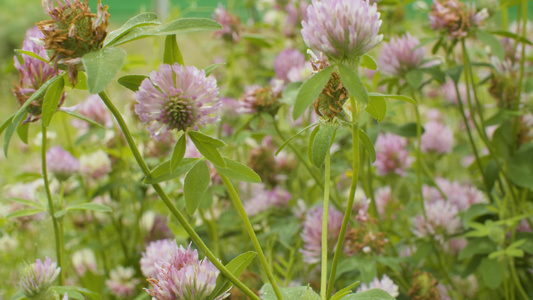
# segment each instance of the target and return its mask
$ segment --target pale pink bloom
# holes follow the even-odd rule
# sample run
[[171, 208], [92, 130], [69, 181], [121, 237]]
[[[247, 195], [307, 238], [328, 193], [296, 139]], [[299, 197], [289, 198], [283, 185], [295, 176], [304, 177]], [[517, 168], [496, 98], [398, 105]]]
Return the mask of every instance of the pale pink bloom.
[[456, 205], [448, 201], [442, 200], [438, 200], [430, 202], [425, 201], [425, 207], [427, 218], [427, 223], [423, 215], [416, 216], [413, 220], [414, 227], [413, 232], [417, 237], [426, 237], [432, 235], [450, 235], [458, 233], [462, 227], [461, 221], [458, 215], [459, 210]]
[[134, 268], [128, 267], [126, 268], [121, 266], [117, 266], [116, 268], [110, 271], [110, 279], [106, 280], [106, 284], [110, 290], [111, 294], [117, 297], [122, 298], [130, 298], [135, 295], [135, 291], [136, 285], [140, 283], [140, 279], [134, 278], [135, 272]]
[[[303, 248], [299, 250], [303, 255], [303, 261], [307, 264], [314, 264], [320, 262], [321, 258], [322, 236], [322, 228], [323, 206], [317, 206], [307, 211], [303, 225], [303, 230], [301, 234], [304, 243]], [[330, 206], [328, 210], [328, 251], [332, 251], [336, 244], [340, 231], [343, 217], [343, 213]]]
[[275, 57], [274, 62], [274, 67], [276, 78], [283, 80], [284, 83], [303, 81], [303, 73], [307, 67], [305, 57], [301, 52], [296, 49], [287, 48], [281, 52]]
[[135, 105], [135, 110], [141, 121], [149, 125], [148, 130], [156, 140], [164, 130], [195, 130], [217, 121], [219, 117], [216, 113], [220, 107], [216, 79], [206, 77], [205, 71], [192, 66], [185, 66], [175, 63], [174, 65], [162, 64], [159, 72], [154, 71], [150, 73], [150, 78], [144, 79], [135, 95], [138, 104]]
[[[445, 100], [454, 104], [458, 104], [458, 99], [457, 94], [454, 83], [452, 80], [448, 79], [442, 86], [441, 88], [442, 88], [443, 97]], [[461, 82], [458, 85], [459, 94], [461, 98], [461, 100], [463, 104], [467, 103], [467, 88], [465, 83]], [[473, 96], [473, 92], [471, 90], [470, 94], [472, 98]]]
[[443, 120], [442, 115], [439, 109], [435, 108], [431, 108], [426, 111], [425, 114], [427, 120], [442, 123]]
[[253, 216], [258, 214], [271, 208], [280, 209], [287, 207], [288, 202], [291, 197], [291, 195], [288, 191], [284, 190], [278, 186], [273, 187], [272, 189], [268, 189], [263, 183], [258, 183], [256, 184], [252, 184], [251, 188], [252, 190], [252, 196], [249, 200], [244, 203], [244, 207], [246, 211], [249, 216]]
[[361, 292], [377, 288], [377, 289], [381, 289], [385, 291], [395, 298], [399, 296], [399, 289], [397, 285], [385, 274], [384, 273], [381, 280], [377, 277], [376, 277], [367, 285], [366, 283], [362, 283], [360, 287], [357, 290], [357, 292]]
[[[220, 272], [212, 263], [205, 258], [199, 261], [197, 251], [190, 248], [186, 249], [181, 246], [178, 247], [174, 242], [170, 250], [170, 255], [165, 257], [155, 264], [157, 271], [157, 276], [148, 280], [154, 289], [146, 290], [153, 298], [160, 300], [204, 300], [209, 296], [216, 286], [216, 280]], [[224, 293], [214, 299], [219, 300], [228, 297], [230, 293]]]
[[[528, 219], [522, 219], [518, 225], [516, 229], [517, 232], [527, 232], [531, 231], [531, 227], [529, 222], [528, 223]], [[533, 222], [533, 218], [529, 218], [530, 223], [531, 222]]]
[[223, 5], [219, 3], [212, 16], [213, 19], [222, 25], [222, 29], [215, 31], [214, 36], [218, 38], [222, 38], [227, 41], [230, 41], [236, 43], [241, 40], [242, 28], [241, 22], [239, 17], [228, 12]]
[[408, 31], [405, 35], [398, 37], [394, 37], [388, 42], [383, 43], [383, 46], [378, 61], [379, 70], [384, 74], [390, 76], [405, 76], [406, 73], [412, 70], [422, 67], [425, 56], [425, 49], [422, 47], [418, 47], [420, 43], [418, 38], [411, 36]]
[[96, 258], [94, 253], [92, 250], [87, 248], [87, 249], [78, 250], [72, 254], [72, 263], [76, 272], [78, 276], [83, 277], [85, 273], [89, 270], [93, 273], [95, 273], [97, 269]]
[[95, 179], [100, 179], [107, 175], [111, 170], [111, 161], [106, 153], [102, 149], [87, 155], [82, 155], [80, 158], [80, 173], [85, 176]]
[[409, 168], [413, 160], [409, 157], [409, 153], [406, 148], [407, 146], [407, 139], [390, 133], [386, 133], [384, 134], [380, 133], [375, 144], [376, 156], [376, 160], [374, 164], [377, 168], [377, 173], [382, 176], [386, 175], [390, 173], [395, 173], [402, 176], [406, 175], [405, 171]]
[[23, 274], [21, 276], [20, 284], [23, 289], [24, 295], [33, 300], [37, 295], [46, 295], [49, 289], [52, 285], [55, 280], [60, 274], [61, 268], [57, 267], [57, 263], [52, 261], [50, 258], [46, 257], [44, 263], [38, 258], [35, 263], [28, 266], [23, 270]]
[[449, 248], [447, 244], [444, 248], [449, 251], [454, 255], [458, 255], [467, 244], [468, 243], [466, 238], [461, 237], [457, 238], [452, 238], [449, 242]]
[[307, 21], [303, 21], [301, 33], [306, 45], [313, 49], [323, 52], [331, 59], [338, 61], [346, 59], [354, 59], [361, 56], [381, 42], [384, 36], [378, 32], [382, 23], [376, 4], [370, 5], [368, 1], [356, 0], [330, 0], [326, 1], [314, 0], [307, 10]]
[[[473, 186], [463, 185], [455, 181], [450, 182], [449, 180], [441, 178], [436, 178], [435, 181], [445, 195], [449, 202], [453, 204], [461, 211], [466, 211], [471, 206], [478, 203], [485, 203], [486, 201], [485, 195], [479, 190]], [[432, 187], [424, 186], [423, 189], [424, 198], [428, 201], [433, 202], [433, 201], [444, 200], [441, 194], [436, 188]]]
[[432, 121], [425, 124], [424, 127], [425, 130], [421, 137], [421, 151], [425, 152], [429, 152], [433, 151], [439, 154], [443, 154], [447, 153], [451, 151], [453, 146], [453, 133], [451, 129], [443, 124], [435, 121]]
[[[98, 95], [90, 95], [81, 103], [77, 107], [77, 112], [81, 115], [106, 127], [109, 128], [113, 126], [113, 122], [107, 108], [103, 102]], [[78, 119], [74, 119], [72, 123], [74, 127], [87, 131], [91, 125], [91, 124], [85, 121]]]
[[449, 36], [451, 38], [457, 39], [466, 37], [471, 28], [481, 26], [484, 20], [488, 17], [488, 12], [486, 8], [478, 12], [476, 10], [475, 4], [465, 4], [457, 0], [433, 0], [432, 10], [429, 13], [429, 19], [431, 28], [440, 31], [445, 31]]
[[49, 149], [46, 154], [47, 168], [58, 180], [63, 181], [67, 179], [72, 175], [79, 171], [79, 161], [75, 158], [68, 152], [60, 146], [54, 146]]
[[171, 255], [171, 251], [176, 243], [168, 239], [153, 241], [146, 247], [146, 251], [142, 253], [142, 257], [140, 261], [140, 267], [143, 274], [146, 278], [157, 278], [158, 271], [155, 264]]

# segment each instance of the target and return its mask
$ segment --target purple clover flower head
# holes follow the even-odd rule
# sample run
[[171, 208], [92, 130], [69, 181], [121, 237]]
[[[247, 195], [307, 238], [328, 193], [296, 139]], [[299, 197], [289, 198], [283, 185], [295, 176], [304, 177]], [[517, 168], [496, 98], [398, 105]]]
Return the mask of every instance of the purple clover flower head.
[[59, 181], [63, 181], [67, 180], [70, 176], [78, 172], [79, 168], [79, 161], [75, 158], [68, 152], [60, 146], [54, 146], [47, 151], [46, 156], [47, 165], [49, 170]]
[[443, 154], [447, 153], [451, 151], [453, 146], [453, 132], [450, 128], [439, 122], [431, 121], [424, 125], [425, 132], [421, 135], [421, 150], [424, 152], [429, 152], [433, 151], [439, 154]]
[[140, 279], [134, 278], [135, 274], [135, 270], [130, 267], [117, 266], [116, 268], [110, 271], [110, 279], [106, 280], [106, 284], [110, 290], [111, 294], [119, 298], [131, 298], [135, 293], [136, 285], [140, 283]]
[[325, 53], [332, 61], [355, 60], [374, 47], [382, 41], [383, 35], [378, 33], [382, 22], [376, 4], [370, 5], [368, 0], [313, 0], [311, 5], [307, 8], [307, 21], [302, 22], [303, 29], [301, 30], [302, 36], [306, 44], [311, 48]]
[[239, 17], [229, 13], [221, 3], [219, 3], [212, 16], [214, 20], [222, 25], [222, 29], [215, 32], [214, 35], [217, 38], [222, 38], [227, 41], [235, 43], [239, 42], [241, 38], [242, 28], [241, 22]]
[[[314, 264], [320, 262], [321, 258], [322, 236], [322, 226], [323, 206], [317, 206], [307, 211], [303, 225], [303, 231], [301, 235], [304, 243], [303, 248], [299, 250], [303, 255], [303, 261], [308, 264]], [[328, 251], [333, 250], [336, 244], [342, 224], [343, 213], [330, 206], [328, 211]]]
[[[13, 89], [13, 93], [20, 105], [24, 104], [28, 98], [48, 80], [59, 73], [53, 66], [41, 60], [22, 54], [20, 60], [15, 55], [14, 60], [14, 67], [18, 70], [20, 77], [19, 83]], [[23, 43], [22, 50], [28, 51], [36, 54], [48, 60], [49, 58], [45, 48], [40, 42], [44, 36], [35, 25], [26, 32], [26, 36]], [[43, 97], [41, 97], [31, 103], [26, 110], [29, 112], [28, 121], [35, 121], [40, 119]], [[65, 93], [60, 101], [60, 106], [65, 98]]]
[[288, 202], [291, 198], [291, 194], [277, 186], [276, 186], [271, 189], [267, 189], [264, 183], [257, 184], [252, 184], [253, 195], [251, 199], [245, 202], [244, 206], [245, 210], [249, 216], [253, 216], [274, 207], [279, 209], [287, 207]]
[[24, 270], [21, 278], [20, 285], [22, 286], [24, 295], [31, 299], [35, 299], [47, 295], [49, 291], [49, 288], [58, 276], [62, 268], [57, 267], [57, 263], [52, 261], [50, 258], [46, 257], [44, 263], [38, 258], [35, 263], [27, 266]]
[[405, 176], [405, 172], [411, 164], [413, 160], [409, 157], [409, 153], [406, 148], [407, 144], [407, 140], [405, 138], [389, 133], [379, 134], [375, 145], [376, 153], [376, 160], [374, 164], [376, 165], [378, 174], [382, 176], [386, 175], [390, 173], [395, 173], [401, 176]]
[[278, 54], [274, 60], [274, 69], [276, 74], [276, 78], [283, 80], [285, 84], [286, 83], [300, 81], [302, 81], [302, 73], [306, 67], [306, 62], [305, 57], [299, 50], [287, 48]]
[[138, 104], [135, 105], [135, 111], [139, 116], [142, 122], [149, 124], [148, 129], [154, 138], [158, 139], [163, 130], [181, 130], [185, 131], [189, 129], [197, 130], [206, 125], [215, 122], [218, 118], [215, 114], [219, 108], [217, 83], [215, 79], [206, 77], [204, 70], [199, 70], [193, 66], [185, 66], [175, 63], [174, 65], [162, 64], [159, 72], [154, 71], [150, 73], [150, 77], [144, 80], [135, 95]]
[[422, 47], [416, 48], [420, 43], [418, 38], [411, 36], [409, 32], [404, 35], [399, 37], [394, 37], [388, 42], [383, 43], [383, 45], [378, 62], [379, 68], [383, 74], [390, 76], [404, 76], [408, 71], [419, 68], [423, 62], [425, 54], [425, 49]]
[[176, 244], [168, 238], [163, 240], [159, 240], [152, 242], [146, 247], [146, 251], [142, 253], [142, 257], [140, 261], [140, 267], [143, 274], [146, 278], [157, 278], [158, 270], [155, 265], [159, 260], [165, 260], [167, 256], [170, 256], [172, 247]]
[[381, 289], [385, 291], [395, 298], [399, 296], [399, 289], [397, 285], [385, 274], [384, 273], [381, 280], [377, 277], [376, 277], [367, 285], [366, 283], [362, 283], [360, 287], [357, 290], [357, 292], [361, 292], [377, 288], [377, 289]]
[[[178, 247], [174, 241], [170, 250], [170, 255], [163, 258], [155, 264], [157, 271], [157, 277], [147, 279], [154, 288], [146, 291], [155, 299], [164, 300], [202, 300], [207, 298], [215, 288], [216, 284], [216, 280], [219, 274], [219, 270], [207, 259], [199, 260], [197, 250], [191, 250], [190, 245], [187, 250], [180, 246]], [[223, 299], [230, 295], [226, 293], [215, 299]]]
[[381, 216], [382, 216], [386, 213], [387, 209], [387, 207], [393, 200], [390, 186], [386, 186], [378, 188], [375, 191], [375, 199], [378, 211]]

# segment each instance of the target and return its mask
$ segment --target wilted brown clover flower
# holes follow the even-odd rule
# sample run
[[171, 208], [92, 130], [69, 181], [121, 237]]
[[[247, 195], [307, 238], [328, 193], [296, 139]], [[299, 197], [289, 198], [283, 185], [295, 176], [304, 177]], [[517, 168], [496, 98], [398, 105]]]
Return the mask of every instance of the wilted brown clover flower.
[[52, 51], [51, 60], [56, 64], [65, 64], [68, 68], [69, 81], [74, 85], [77, 81], [77, 72], [76, 65], [80, 63], [83, 55], [101, 49], [107, 33], [106, 30], [108, 25], [109, 13], [107, 12], [108, 6], [103, 6], [99, 0], [97, 4], [97, 14], [91, 13], [87, 0], [82, 1], [72, 0], [56, 0], [58, 6], [55, 7], [52, 0], [42, 0], [43, 9], [52, 19], [37, 23], [39, 28], [45, 36], [43, 40], [46, 49]]
[[[318, 98], [314, 101], [314, 107], [316, 114], [331, 121], [337, 115], [342, 112], [343, 106], [350, 96], [341, 81], [339, 73], [333, 72], [328, 82], [324, 87]], [[329, 66], [327, 59], [323, 53], [319, 53], [319, 58], [311, 51], [307, 51], [311, 56], [311, 65], [313, 69], [313, 73], [317, 73], [325, 68]]]
[[483, 20], [488, 17], [488, 13], [487, 9], [483, 9], [478, 12], [477, 13], [475, 5], [466, 4], [458, 0], [434, 0], [429, 15], [429, 19], [432, 30], [433, 29], [446, 32], [451, 39], [458, 39], [466, 37], [471, 29], [482, 25]]
[[437, 287], [438, 282], [430, 273], [426, 272], [422, 272], [418, 271], [413, 278], [413, 282], [411, 288], [408, 293], [409, 297], [414, 300], [440, 300], [441, 298], [439, 291]]

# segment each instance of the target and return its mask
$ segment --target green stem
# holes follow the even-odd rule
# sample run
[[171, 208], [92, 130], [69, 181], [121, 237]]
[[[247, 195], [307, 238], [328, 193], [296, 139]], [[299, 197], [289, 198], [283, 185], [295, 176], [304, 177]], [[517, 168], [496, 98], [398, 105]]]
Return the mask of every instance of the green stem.
[[258, 254], [260, 261], [269, 281], [271, 284], [278, 299], [283, 300], [281, 293], [264, 254], [251, 223], [240, 199], [237, 193], [230, 180], [226, 176], [219, 173], [219, 174], [229, 193], [230, 197], [242, 220], [245, 226], [245, 228], [252, 242], [254, 247]]
[[[517, 98], [513, 104], [513, 110], [519, 110], [520, 106], [521, 95], [523, 79], [524, 75], [526, 54], [525, 49], [526, 51], [526, 44], [522, 42], [521, 49], [520, 66], [520, 70], [517, 89]], [[527, 0], [522, 0], [521, 2], [520, 9], [522, 13], [522, 32], [521, 36], [526, 38], [528, 16], [527, 18], [528, 9]], [[517, 137], [519, 126], [519, 117], [516, 117], [513, 126], [513, 137]]]
[[45, 189], [49, 207], [49, 212], [52, 219], [54, 231], [55, 240], [56, 248], [56, 254], [58, 262], [58, 267], [61, 268], [60, 277], [60, 286], [65, 284], [65, 269], [63, 254], [63, 245], [61, 242], [61, 237], [60, 226], [59, 222], [55, 216], [55, 210], [51, 193], [49, 183], [47, 168], [46, 156], [47, 146], [47, 128], [42, 124], [42, 149], [41, 153], [42, 167], [42, 172], [44, 184]]
[[[352, 95], [350, 99], [354, 112], [352, 116], [353, 121], [352, 126], [352, 177], [348, 201], [345, 211], [339, 235], [337, 242], [330, 275], [327, 292], [327, 300], [331, 297], [335, 280], [337, 266], [342, 252], [342, 247], [353, 207], [356, 189], [359, 178], [359, 166], [360, 162], [359, 145], [359, 132], [358, 121], [355, 117], [356, 113], [355, 112], [356, 106], [355, 99]], [[377, 207], [376, 212], [377, 214]]]
[[514, 259], [512, 258], [510, 258], [510, 266], [511, 274], [513, 278], [514, 283], [518, 290], [521, 296], [524, 300], [526, 300], [530, 299], [529, 297], [523, 288], [515, 268]]
[[[195, 231], [193, 227], [189, 224], [185, 218], [168, 197], [159, 184], [152, 184], [152, 186], [163, 202], [189, 235], [191, 239], [197, 246], [224, 276], [249, 297], [255, 300], [261, 300], [258, 296], [245, 285], [220, 262], [203, 242], [200, 237]], [[118, 110], [114, 105], [105, 92], [101, 92], [99, 95], [105, 104], [114, 116], [122, 131], [135, 159], [145, 176], [150, 175], [150, 170], [142, 157], [122, 116]]]
[[322, 230], [321, 261], [321, 300], [327, 300], [327, 257], [328, 247], [327, 243], [328, 233], [328, 216], [329, 210], [330, 170], [330, 159], [329, 146], [328, 149], [325, 160], [325, 168], [324, 191], [323, 209], [322, 224]]
[[[422, 131], [421, 120], [419, 111], [418, 106], [415, 106], [416, 124], [417, 140], [416, 155], [417, 169], [416, 167], [417, 186], [417, 190], [420, 201], [421, 207], [425, 221], [427, 222], [427, 217], [424, 200], [422, 188], [422, 178], [421, 174], [422, 170], [422, 166], [421, 143], [421, 139]], [[414, 91], [412, 89], [412, 97], [416, 102], [416, 96]]]

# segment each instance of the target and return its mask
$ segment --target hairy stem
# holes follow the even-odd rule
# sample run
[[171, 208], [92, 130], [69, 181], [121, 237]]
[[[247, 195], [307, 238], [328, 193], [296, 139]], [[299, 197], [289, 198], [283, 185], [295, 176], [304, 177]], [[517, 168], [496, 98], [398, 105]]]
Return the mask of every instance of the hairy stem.
[[328, 229], [329, 198], [330, 172], [330, 159], [329, 146], [328, 149], [325, 160], [325, 169], [324, 192], [323, 208], [322, 225], [322, 234], [321, 257], [321, 299], [325, 300], [327, 295], [327, 257], [328, 247], [327, 243]]

